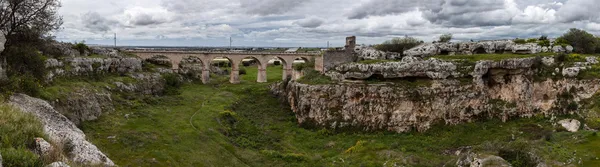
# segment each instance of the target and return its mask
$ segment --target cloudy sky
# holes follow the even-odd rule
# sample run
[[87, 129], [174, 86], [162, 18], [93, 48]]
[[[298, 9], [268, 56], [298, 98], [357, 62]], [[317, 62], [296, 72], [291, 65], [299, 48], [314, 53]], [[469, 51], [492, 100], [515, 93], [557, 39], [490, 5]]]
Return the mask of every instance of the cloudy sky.
[[360, 44], [375, 44], [391, 38], [408, 35], [430, 42], [443, 33], [453, 33], [456, 40], [467, 40], [520, 38], [535, 37], [542, 35], [557, 36], [565, 32], [570, 28], [579, 28], [600, 35], [600, 0], [103, 0], [99, 1], [81, 0], [62, 0], [62, 7], [59, 12], [65, 18], [63, 28], [55, 34], [57, 39], [69, 42], [85, 40], [88, 44], [112, 44], [113, 33], [117, 33], [120, 45], [204, 46], [228, 46], [230, 36], [235, 46], [284, 46], [324, 47], [329, 40], [334, 47], [343, 45], [345, 36], [356, 35]]

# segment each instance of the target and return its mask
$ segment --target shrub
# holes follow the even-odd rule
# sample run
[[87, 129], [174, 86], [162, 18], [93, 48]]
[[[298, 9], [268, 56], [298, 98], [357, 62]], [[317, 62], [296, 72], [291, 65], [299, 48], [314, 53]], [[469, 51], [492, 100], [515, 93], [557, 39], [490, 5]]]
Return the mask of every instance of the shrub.
[[410, 49], [423, 43], [423, 41], [421, 41], [415, 38], [406, 36], [402, 38], [394, 38], [379, 45], [376, 45], [375, 48], [382, 51], [393, 52], [402, 53], [406, 50]]
[[556, 62], [565, 62], [567, 60], [568, 56], [568, 55], [564, 53], [560, 53], [554, 56]]
[[247, 73], [246, 69], [244, 68], [240, 68], [239, 70], [239, 74], [242, 75], [246, 75]]
[[308, 69], [304, 70], [304, 75], [300, 80], [299, 78], [298, 82], [310, 84], [327, 84], [332, 83], [331, 78], [328, 77], [313, 69]]
[[526, 41], [528, 43], [537, 43], [538, 41], [539, 40], [535, 38], [531, 38]]
[[47, 72], [45, 67], [45, 63], [46, 59], [40, 52], [31, 46], [21, 45], [19, 46], [12, 46], [7, 48], [2, 54], [6, 58], [8, 66], [7, 73], [10, 76], [16, 75], [18, 76], [29, 75], [34, 77], [39, 80], [44, 80]]
[[543, 35], [538, 39], [541, 41], [545, 41], [546, 40], [547, 41], [548, 40], [548, 36], [547, 35]]
[[543, 46], [548, 47], [550, 46], [550, 41], [548, 40], [539, 40], [538, 43], [539, 46]]
[[219, 113], [219, 117], [221, 121], [225, 121], [229, 126], [233, 126], [237, 121], [237, 118], [236, 120], [237, 115], [236, 113], [228, 110], [227, 110]]
[[85, 51], [89, 51], [90, 50], [88, 46], [84, 43], [86, 41], [83, 41], [79, 42], [75, 44], [74, 45], [72, 48], [78, 51], [79, 51], [80, 54], [83, 55], [87, 52]]
[[279, 61], [274, 61], [273, 65], [274, 64], [276, 66], [282, 65], [281, 64], [281, 62]]
[[453, 36], [453, 34], [449, 33], [445, 34], [444, 34], [439, 37], [439, 42], [450, 42], [452, 40]]
[[183, 84], [183, 82], [179, 76], [180, 75], [174, 74], [163, 74], [162, 77], [165, 81], [164, 89], [164, 93], [167, 95], [179, 95], [180, 93], [179, 89]]
[[595, 53], [596, 50], [600, 44], [600, 43], [597, 38], [593, 35], [583, 30], [572, 28], [566, 33], [562, 36], [559, 38], [564, 39], [564, 41], [560, 41], [571, 45], [574, 49], [574, 52], [579, 53], [587, 54], [591, 54]]
[[518, 39], [518, 38], [514, 40], [514, 43], [521, 44], [525, 44], [528, 42], [524, 39]]

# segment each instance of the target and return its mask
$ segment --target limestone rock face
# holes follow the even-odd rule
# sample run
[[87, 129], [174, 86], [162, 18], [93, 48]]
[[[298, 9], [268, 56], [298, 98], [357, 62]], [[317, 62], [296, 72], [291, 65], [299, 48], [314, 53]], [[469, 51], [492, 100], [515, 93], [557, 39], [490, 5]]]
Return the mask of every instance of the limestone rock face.
[[86, 140], [86, 136], [77, 126], [55, 110], [49, 103], [40, 99], [33, 98], [23, 94], [17, 94], [10, 97], [10, 104], [11, 104], [19, 108], [24, 112], [33, 114], [41, 121], [44, 126], [44, 131], [50, 138], [52, 140], [56, 142], [60, 142], [61, 144], [70, 146], [70, 151], [67, 156], [72, 161], [78, 163], [94, 165], [115, 166], [113, 162], [100, 151], [97, 147]]
[[[580, 80], [572, 79], [548, 80], [541, 82], [533, 82], [531, 71], [518, 67], [529, 66], [528, 62], [507, 61], [497, 63], [483, 62], [473, 74], [483, 74], [479, 79], [474, 75], [475, 82], [467, 84], [452, 78], [441, 80], [436, 79], [425, 85], [383, 84], [363, 84], [347, 83], [312, 85], [295, 82], [281, 83], [271, 87], [272, 92], [287, 101], [296, 115], [298, 122], [302, 125], [325, 127], [334, 129], [357, 128], [365, 131], [384, 130], [397, 132], [424, 131], [430, 128], [432, 124], [439, 122], [452, 125], [473, 121], [479, 117], [498, 118], [504, 121], [517, 117], [528, 117], [540, 114], [548, 115], [573, 112], [566, 109], [552, 110], [557, 107], [561, 108], [560, 104], [575, 102], [592, 97], [600, 87], [600, 80]], [[570, 91], [574, 98], [567, 99], [561, 98], [560, 94]]]
[[435, 44], [422, 44], [414, 48], [408, 50], [404, 52], [405, 57], [406, 56], [419, 57], [424, 57], [433, 56], [439, 54], [439, 47]]
[[580, 121], [573, 119], [565, 119], [558, 122], [558, 123], [568, 131], [571, 132], [576, 132], [580, 129], [581, 123]]
[[125, 92], [138, 93], [148, 95], [161, 95], [164, 91], [164, 86], [165, 82], [160, 73], [136, 73], [128, 75], [138, 81], [134, 83], [129, 83], [115, 82], [116, 87], [117, 91]]
[[105, 90], [96, 90], [84, 88], [79, 88], [68, 94], [65, 99], [62, 99], [50, 102], [55, 109], [68, 118], [74, 123], [78, 125], [85, 121], [90, 121], [98, 119], [103, 113], [107, 112], [114, 111], [114, 107], [112, 101], [110, 92], [106, 92]]
[[403, 58], [403, 60], [399, 62], [388, 62], [372, 64], [368, 64], [352, 63], [340, 65], [335, 68], [335, 71], [330, 71], [327, 75], [339, 81], [346, 79], [366, 79], [376, 75], [378, 75], [386, 79], [394, 78], [413, 77], [424, 77], [436, 79], [444, 79], [452, 76], [459, 75], [459, 73], [455, 73], [457, 66], [449, 62], [436, 59], [423, 60], [418, 58], [408, 56]]
[[101, 55], [107, 56], [111, 58], [121, 58], [126, 57], [118, 51], [119, 50], [114, 49], [99, 47], [90, 47], [91, 53]]
[[376, 49], [371, 47], [365, 46], [360, 45], [355, 48], [355, 51], [358, 55], [358, 57], [364, 60], [382, 60], [386, 59], [386, 52], [380, 51]]
[[77, 57], [75, 58], [68, 58], [64, 61], [60, 61], [56, 59], [50, 59], [46, 60], [45, 66], [50, 71], [47, 77], [46, 76], [47, 80], [52, 81], [53, 78], [57, 76], [78, 76], [94, 74], [113, 73], [117, 73], [122, 74], [136, 72], [142, 70], [142, 60], [138, 58], [109, 58], [105, 59], [101, 58], [91, 58]]
[[427, 57], [437, 55], [448, 55], [461, 54], [465, 55], [480, 54], [505, 53], [528, 54], [533, 54], [552, 51], [556, 53], [563, 52], [572, 52], [572, 46], [570, 51], [559, 46], [555, 46], [552, 48], [539, 46], [537, 43], [533, 43], [519, 44], [515, 43], [511, 40], [495, 40], [493, 41], [467, 42], [457, 43], [430, 43], [422, 44], [416, 47], [410, 49], [404, 52], [404, 56]]

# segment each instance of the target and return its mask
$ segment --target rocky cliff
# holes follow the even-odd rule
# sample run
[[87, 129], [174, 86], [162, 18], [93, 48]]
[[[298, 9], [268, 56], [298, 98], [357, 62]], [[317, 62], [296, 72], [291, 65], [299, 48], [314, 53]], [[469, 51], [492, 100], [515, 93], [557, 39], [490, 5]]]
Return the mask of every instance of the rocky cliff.
[[[453, 62], [438, 60], [423, 60], [408, 58], [401, 62], [388, 62], [372, 64], [351, 63], [337, 67], [335, 71], [327, 74], [340, 81], [335, 84], [315, 85], [295, 82], [283, 83], [272, 86], [272, 91], [286, 100], [294, 111], [300, 124], [337, 129], [386, 130], [398, 132], [425, 131], [435, 124], [444, 124], [451, 125], [483, 119], [497, 118], [505, 121], [515, 117], [530, 117], [536, 115], [543, 115], [547, 116], [577, 112], [579, 101], [592, 97], [600, 88], [600, 79], [582, 80], [565, 76], [561, 76], [560, 72], [573, 67], [559, 67], [548, 58], [536, 58], [512, 59], [498, 61], [480, 61], [475, 63]], [[545, 78], [539, 78], [543, 69], [553, 69], [557, 70]], [[585, 64], [590, 62], [574, 64]]]

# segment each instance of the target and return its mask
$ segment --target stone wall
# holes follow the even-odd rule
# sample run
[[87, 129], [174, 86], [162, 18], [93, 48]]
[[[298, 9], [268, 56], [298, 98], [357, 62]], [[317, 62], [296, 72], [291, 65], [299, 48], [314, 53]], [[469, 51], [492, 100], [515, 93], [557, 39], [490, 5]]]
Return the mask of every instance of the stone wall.
[[358, 57], [355, 53], [346, 51], [328, 51], [323, 54], [323, 68], [324, 72], [326, 72], [331, 69], [338, 65], [357, 61]]

